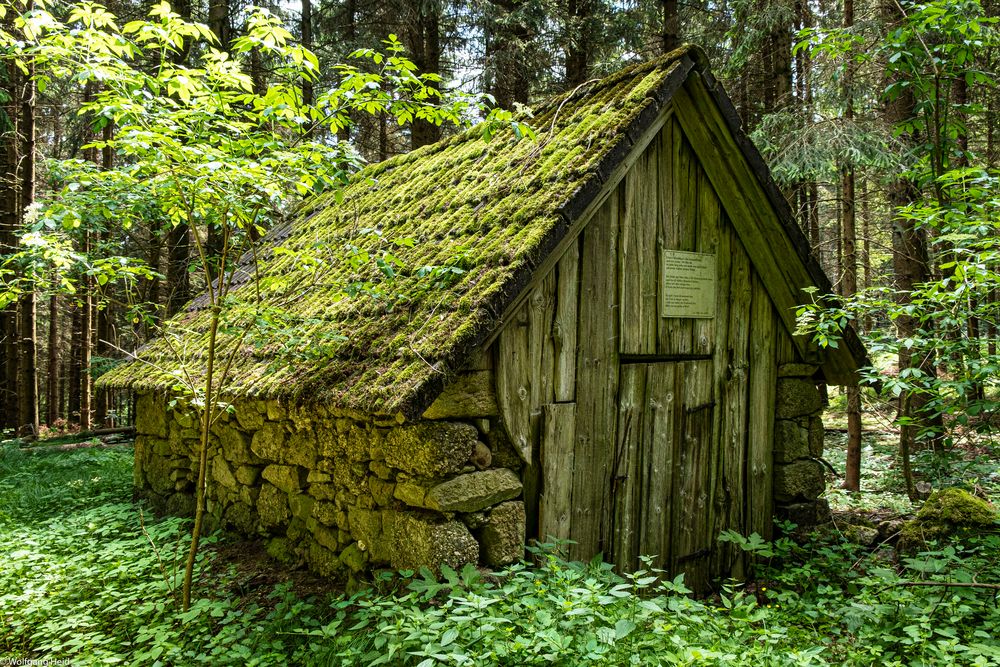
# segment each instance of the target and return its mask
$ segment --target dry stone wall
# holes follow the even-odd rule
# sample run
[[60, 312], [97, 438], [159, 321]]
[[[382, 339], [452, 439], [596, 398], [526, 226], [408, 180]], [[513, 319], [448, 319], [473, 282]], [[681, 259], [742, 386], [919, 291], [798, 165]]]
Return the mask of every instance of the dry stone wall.
[[[248, 401], [235, 404], [233, 412], [222, 415], [210, 432], [207, 510], [210, 524], [266, 537], [270, 554], [288, 562], [304, 562], [321, 574], [359, 574], [378, 567], [411, 569], [445, 563], [455, 567], [471, 562], [496, 567], [516, 561], [524, 555], [525, 513], [517, 457], [499, 428], [491, 428], [490, 420], [397, 422], [358, 421], [315, 405], [289, 406], [277, 401]], [[166, 397], [144, 394], [138, 399], [135, 485], [161, 511], [183, 515], [193, 513], [198, 426], [187, 412], [169, 409]]]
[[814, 377], [818, 368], [808, 364], [785, 364], [779, 367], [776, 396], [774, 435], [774, 498], [776, 515], [802, 526], [812, 526], [827, 520], [830, 513], [828, 502], [820, 497], [825, 488], [825, 477], [822, 463], [824, 430], [821, 415], [823, 407], [821, 394]]

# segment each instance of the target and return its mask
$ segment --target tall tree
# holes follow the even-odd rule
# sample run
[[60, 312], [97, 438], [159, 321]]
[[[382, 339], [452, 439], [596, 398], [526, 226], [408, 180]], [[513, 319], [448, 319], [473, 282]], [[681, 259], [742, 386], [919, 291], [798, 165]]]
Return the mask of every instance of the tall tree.
[[[857, 291], [857, 236], [856, 223], [855, 168], [850, 157], [842, 159], [841, 170], [843, 263], [842, 295], [851, 298]], [[856, 383], [846, 387], [848, 427], [846, 469], [843, 486], [846, 490], [860, 492], [861, 456], [861, 440], [862, 432], [860, 390]], [[855, 117], [854, 98], [855, 67], [852, 59], [848, 59], [843, 75], [844, 119], [849, 129]], [[854, 0], [844, 0], [843, 28], [848, 34], [854, 29]]]

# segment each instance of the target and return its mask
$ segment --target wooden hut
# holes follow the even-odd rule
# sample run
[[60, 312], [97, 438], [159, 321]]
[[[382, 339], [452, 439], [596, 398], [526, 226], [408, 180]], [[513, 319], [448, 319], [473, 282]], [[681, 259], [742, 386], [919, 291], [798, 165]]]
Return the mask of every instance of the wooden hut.
[[[598, 553], [628, 569], [644, 554], [671, 572], [684, 571], [694, 587], [740, 571], [739, 555], [715, 539], [725, 529], [769, 535], [775, 514], [808, 523], [823, 513], [822, 427], [817, 383], [851, 383], [865, 354], [853, 333], [837, 349], [820, 351], [793, 334], [795, 306], [809, 299], [803, 288], [831, 289], [756, 150], [742, 134], [735, 111], [696, 49], [687, 47], [553, 99], [535, 111], [538, 140], [517, 142], [504, 135], [485, 143], [477, 129], [366, 169], [347, 187], [342, 203], [320, 196], [293, 222], [273, 231], [256, 269], [245, 264], [234, 276], [236, 297], [261, 291], [263, 307], [280, 307], [297, 338], [224, 338], [220, 348], [238, 355], [226, 393], [236, 410], [213, 427], [208, 511], [216, 523], [266, 537], [270, 552], [325, 572], [470, 562], [496, 566], [521, 558], [525, 539], [573, 539], [570, 556], [587, 559]], [[175, 320], [187, 330], [179, 343], [152, 342], [135, 362], [112, 371], [102, 383], [140, 392], [135, 484], [153, 501], [173, 512], [191, 511], [196, 427], [187, 414], [167, 407], [175, 369], [197, 372], [203, 357], [204, 303], [197, 300]], [[393, 269], [373, 266], [381, 256]]]

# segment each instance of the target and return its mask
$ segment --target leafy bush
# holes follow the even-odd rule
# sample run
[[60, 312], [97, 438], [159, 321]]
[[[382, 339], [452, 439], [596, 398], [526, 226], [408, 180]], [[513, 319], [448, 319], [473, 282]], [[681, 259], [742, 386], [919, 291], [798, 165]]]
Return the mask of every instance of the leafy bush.
[[289, 584], [277, 585], [267, 598], [256, 596], [246, 584], [247, 574], [234, 571], [207, 549], [197, 569], [205, 590], [215, 592], [183, 614], [175, 598], [177, 554], [184, 554], [188, 538], [184, 519], [142, 520], [141, 507], [131, 501], [131, 456], [129, 451], [84, 450], [27, 456], [11, 446], [0, 451], [0, 656], [68, 658], [79, 664], [210, 665], [729, 665], [986, 665], [1000, 662], [1000, 643], [993, 631], [1000, 623], [993, 590], [921, 585], [930, 582], [1000, 581], [1000, 536], [976, 535], [961, 543], [940, 544], [899, 564], [833, 536], [800, 546], [785, 538], [772, 543], [728, 533], [722, 539], [737, 543], [757, 559], [758, 584], [725, 586], [722, 594], [707, 600], [691, 600], [681, 578], [669, 579], [652, 570], [619, 576], [605, 564], [564, 562], [547, 549], [536, 551], [537, 565], [520, 564], [490, 575], [469, 566], [459, 573], [445, 568], [439, 580], [429, 573], [387, 573], [377, 578], [373, 589], [350, 597], [300, 599]]

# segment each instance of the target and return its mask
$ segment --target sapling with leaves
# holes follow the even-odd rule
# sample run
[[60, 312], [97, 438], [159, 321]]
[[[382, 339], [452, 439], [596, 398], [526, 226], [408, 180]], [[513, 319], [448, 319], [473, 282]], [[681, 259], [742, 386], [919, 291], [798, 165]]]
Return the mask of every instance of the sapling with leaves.
[[[417, 119], [437, 124], [465, 125], [486, 108], [488, 99], [435, 89], [437, 76], [418, 74], [394, 35], [385, 40], [384, 51], [364, 50], [352, 54], [369, 66], [365, 69], [347, 64], [336, 66], [339, 84], [326, 92], [314, 91], [314, 101], [307, 104], [302, 87], [317, 81], [318, 61], [310, 51], [295, 43], [278, 18], [262, 8], [249, 11], [245, 33], [223, 50], [208, 27], [185, 20], [164, 3], [153, 6], [148, 18], [119, 26], [116, 17], [98, 4], [83, 3], [72, 6], [61, 19], [41, 5], [17, 17], [17, 24], [30, 39], [23, 44], [5, 40], [19, 61], [35, 63], [40, 87], [56, 76], [100, 81], [102, 88], [82, 110], [98, 130], [109, 122], [117, 127], [112, 140], [93, 142], [93, 147], [114, 149], [119, 167], [105, 172], [80, 171], [80, 179], [69, 178], [52, 213], [70, 217], [110, 180], [125, 181], [149, 195], [168, 226], [187, 226], [196, 252], [193, 264], [206, 289], [191, 307], [206, 316], [198, 365], [185, 364], [183, 350], [176, 350], [180, 366], [171, 371], [178, 407], [193, 411], [200, 425], [194, 522], [182, 590], [182, 608], [191, 606], [193, 572], [203, 525], [212, 427], [231, 406], [225, 400], [231, 368], [258, 325], [271, 334], [281, 315], [260, 306], [256, 243], [298, 199], [342, 187], [362, 161], [349, 143], [336, 140], [336, 131], [348, 125], [351, 114], [387, 115], [403, 126]], [[529, 131], [503, 110], [492, 110], [483, 126], [485, 136], [511, 124], [519, 136]], [[268, 61], [275, 78], [261, 91], [247, 73], [251, 56]], [[364, 258], [382, 272], [392, 268], [391, 249]], [[174, 339], [171, 327], [186, 326], [182, 318], [162, 326], [160, 339], [169, 347]], [[180, 49], [189, 49], [191, 66], [175, 56]], [[248, 282], [257, 286], [234, 293], [235, 288]], [[310, 347], [299, 340], [292, 349]]]

